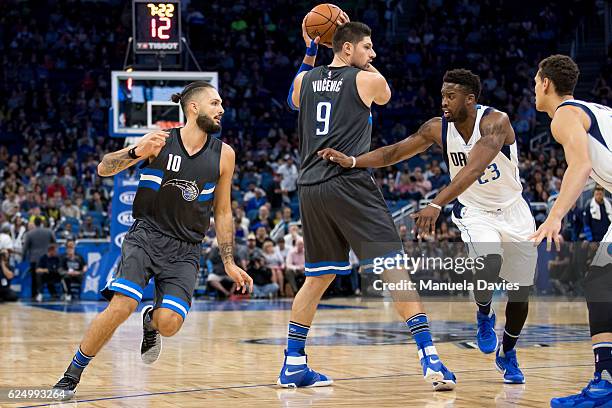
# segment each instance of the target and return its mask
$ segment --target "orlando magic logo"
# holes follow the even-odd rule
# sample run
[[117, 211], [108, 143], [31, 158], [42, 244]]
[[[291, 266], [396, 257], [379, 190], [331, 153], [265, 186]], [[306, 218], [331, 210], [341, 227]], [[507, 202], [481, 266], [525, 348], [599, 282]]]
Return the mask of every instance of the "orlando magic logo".
[[182, 196], [184, 200], [189, 201], [194, 201], [198, 196], [200, 192], [196, 183], [192, 181], [189, 181], [177, 179], [172, 179], [164, 183], [164, 187], [167, 186], [174, 186], [178, 188], [182, 191]]

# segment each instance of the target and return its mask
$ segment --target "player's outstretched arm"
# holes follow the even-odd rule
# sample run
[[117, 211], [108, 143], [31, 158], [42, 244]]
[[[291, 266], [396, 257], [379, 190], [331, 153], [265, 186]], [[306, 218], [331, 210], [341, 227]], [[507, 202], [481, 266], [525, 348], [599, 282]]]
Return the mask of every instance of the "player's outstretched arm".
[[215, 228], [219, 250], [226, 272], [231, 279], [238, 285], [238, 289], [242, 289], [242, 293], [252, 292], [253, 288], [253, 282], [251, 277], [242, 269], [235, 264], [234, 259], [234, 225], [231, 204], [231, 186], [235, 163], [235, 152], [230, 146], [224, 143], [222, 149], [220, 163], [220, 176], [215, 190], [214, 199], [214, 212]]
[[562, 219], [572, 207], [582, 192], [592, 170], [592, 164], [588, 149], [588, 137], [579, 108], [568, 106], [563, 106], [557, 110], [551, 123], [551, 131], [555, 140], [563, 146], [565, 156], [568, 166], [564, 174], [559, 194], [546, 220], [530, 238], [534, 240], [536, 245], [546, 238], [549, 250], [552, 242], [555, 241], [556, 247], [560, 248], [560, 233]]
[[136, 144], [125, 148], [115, 152], [107, 153], [102, 159], [97, 168], [99, 175], [103, 177], [114, 175], [142, 160], [157, 156], [165, 144], [169, 133], [162, 131], [156, 131], [147, 134]]
[[411, 215], [415, 222], [416, 228], [425, 234], [434, 234], [437, 219], [443, 206], [451, 202], [467, 189], [479, 178], [501, 150], [504, 144], [514, 143], [515, 137], [514, 132], [507, 115], [502, 112], [495, 111], [486, 116], [481, 123], [481, 139], [475, 144], [470, 153], [465, 167], [460, 170], [448, 186], [441, 191], [425, 208]]
[[434, 143], [441, 144], [441, 118], [437, 117], [431, 119], [423, 124], [418, 131], [402, 141], [391, 145], [382, 147], [360, 156], [354, 158], [330, 148], [324, 149], [318, 152], [319, 156], [325, 159], [336, 163], [346, 168], [358, 167], [359, 168], [376, 168], [389, 166], [410, 158], [426, 150]]

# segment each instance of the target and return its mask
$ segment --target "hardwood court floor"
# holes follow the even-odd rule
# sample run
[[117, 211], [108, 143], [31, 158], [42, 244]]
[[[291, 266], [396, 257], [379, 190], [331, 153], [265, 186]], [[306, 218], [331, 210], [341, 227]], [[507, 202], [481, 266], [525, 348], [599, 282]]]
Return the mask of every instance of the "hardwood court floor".
[[[438, 341], [437, 348], [446, 365], [456, 373], [459, 384], [454, 392], [434, 393], [423, 380], [414, 345], [406, 344], [409, 339], [405, 325], [397, 320], [392, 304], [377, 302], [362, 302], [357, 299], [331, 299], [323, 302], [327, 307], [320, 309], [309, 337], [309, 365], [335, 378], [335, 386], [316, 389], [282, 390], [274, 386], [282, 361], [290, 302], [196, 302], [181, 332], [173, 338], [165, 339], [161, 359], [151, 367], [141, 364], [139, 353], [141, 325], [138, 313], [132, 316], [87, 368], [78, 389], [77, 402], [52, 405], [66, 407], [385, 407], [548, 407], [550, 398], [578, 392], [592, 376], [592, 354], [588, 334], [586, 306], [579, 302], [531, 302], [529, 320], [519, 347], [519, 359], [527, 381], [526, 385], [504, 385], [500, 374], [494, 369], [494, 355], [484, 355], [474, 348], [474, 306], [466, 302], [425, 302]], [[44, 387], [54, 384], [67, 366], [87, 325], [104, 304], [93, 302], [66, 307], [61, 304], [49, 304], [45, 308], [21, 303], [0, 305], [0, 387]], [[40, 402], [12, 404], [0, 400], [1, 407], [49, 406]], [[503, 329], [503, 304], [497, 302], [499, 334]]]

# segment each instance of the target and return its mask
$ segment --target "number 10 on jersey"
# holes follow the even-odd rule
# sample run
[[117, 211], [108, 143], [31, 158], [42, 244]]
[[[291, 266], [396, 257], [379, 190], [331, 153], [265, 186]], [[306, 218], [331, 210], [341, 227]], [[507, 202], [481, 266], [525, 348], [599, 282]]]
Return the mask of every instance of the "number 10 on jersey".
[[178, 172], [180, 169], [182, 158], [181, 156], [172, 154], [168, 154], [168, 160], [166, 170], [176, 172]]
[[316, 135], [319, 136], [327, 135], [329, 132], [331, 116], [332, 104], [329, 102], [318, 102], [316, 109], [317, 122], [316, 131]]

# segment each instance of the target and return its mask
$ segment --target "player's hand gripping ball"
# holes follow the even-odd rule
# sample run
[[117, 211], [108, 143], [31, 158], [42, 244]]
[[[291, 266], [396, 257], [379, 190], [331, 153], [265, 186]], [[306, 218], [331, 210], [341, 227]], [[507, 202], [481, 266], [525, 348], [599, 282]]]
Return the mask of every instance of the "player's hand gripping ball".
[[310, 44], [310, 40], [315, 40], [315, 42], [330, 48], [332, 47], [332, 39], [337, 27], [350, 21], [349, 16], [337, 6], [329, 3], [316, 5], [305, 17], [302, 24], [302, 29], [305, 42], [308, 47]]

